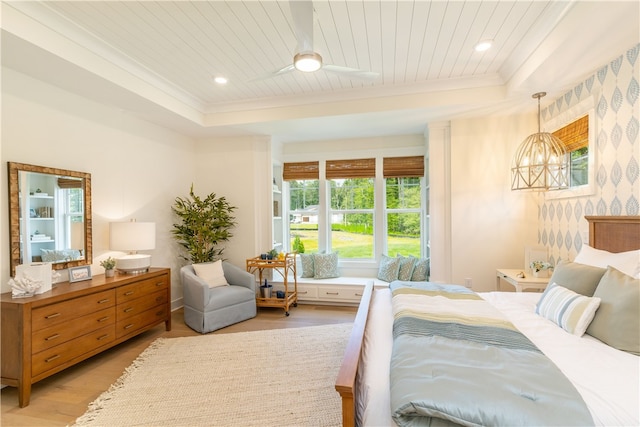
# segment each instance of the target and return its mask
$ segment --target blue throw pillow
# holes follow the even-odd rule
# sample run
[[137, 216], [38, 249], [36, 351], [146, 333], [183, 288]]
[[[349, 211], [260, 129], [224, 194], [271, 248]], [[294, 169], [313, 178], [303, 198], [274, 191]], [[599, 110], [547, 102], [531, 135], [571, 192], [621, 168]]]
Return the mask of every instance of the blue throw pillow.
[[338, 264], [338, 255], [337, 251], [332, 253], [324, 254], [313, 254], [314, 274], [313, 278], [317, 279], [332, 278], [339, 277]]
[[396, 257], [390, 257], [383, 254], [380, 261], [378, 273], [378, 279], [388, 282], [391, 282], [398, 279], [398, 274], [400, 266], [400, 258]]
[[421, 258], [416, 261], [411, 277], [411, 281], [427, 281], [429, 276], [429, 258]]
[[301, 261], [302, 269], [301, 278], [313, 278], [315, 274], [314, 269], [314, 261], [313, 254], [306, 254], [302, 253], [304, 254], [299, 254]]

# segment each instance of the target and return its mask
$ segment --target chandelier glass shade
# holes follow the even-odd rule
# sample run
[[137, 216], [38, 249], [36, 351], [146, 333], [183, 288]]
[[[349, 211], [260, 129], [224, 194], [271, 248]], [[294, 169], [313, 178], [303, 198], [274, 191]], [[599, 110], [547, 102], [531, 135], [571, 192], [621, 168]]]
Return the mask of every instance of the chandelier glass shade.
[[569, 170], [568, 157], [564, 144], [561, 140], [550, 133], [540, 131], [540, 98], [547, 94], [543, 92], [532, 95], [538, 99], [538, 132], [529, 136], [520, 144], [513, 161], [511, 186], [511, 190], [534, 190], [543, 191], [567, 188], [569, 184]]

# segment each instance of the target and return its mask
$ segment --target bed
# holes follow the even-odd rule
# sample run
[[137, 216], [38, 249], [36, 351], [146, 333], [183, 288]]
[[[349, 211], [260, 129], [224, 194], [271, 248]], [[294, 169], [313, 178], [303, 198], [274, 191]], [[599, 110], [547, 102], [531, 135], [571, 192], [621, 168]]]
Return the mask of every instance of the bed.
[[[594, 425], [640, 425], [640, 357], [632, 352], [618, 350], [587, 334], [580, 336], [569, 333], [561, 327], [535, 313], [541, 293], [488, 292], [477, 295], [494, 307], [531, 342], [560, 370], [573, 389], [579, 393], [578, 401], [583, 402]], [[389, 375], [392, 357], [396, 357], [392, 339], [393, 319], [390, 289], [375, 290], [368, 285], [362, 298], [335, 386], [342, 399], [343, 426], [365, 425], [390, 426], [398, 425], [392, 417], [390, 388], [396, 389], [398, 379]], [[586, 257], [603, 256], [595, 262], [608, 264], [607, 254], [621, 255], [640, 248], [640, 217], [589, 217], [589, 245], [582, 246], [593, 249], [587, 254], [580, 253], [574, 262], [592, 263]], [[560, 264], [554, 273], [560, 277]], [[636, 259], [636, 267], [640, 261]]]

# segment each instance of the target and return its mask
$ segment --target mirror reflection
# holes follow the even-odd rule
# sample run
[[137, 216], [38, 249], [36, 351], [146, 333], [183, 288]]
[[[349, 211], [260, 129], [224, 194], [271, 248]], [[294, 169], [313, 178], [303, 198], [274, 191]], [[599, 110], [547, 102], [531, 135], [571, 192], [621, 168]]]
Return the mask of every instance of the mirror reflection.
[[11, 269], [13, 275], [16, 264], [38, 262], [52, 262], [54, 270], [91, 263], [90, 236], [90, 175], [85, 173], [14, 163], [9, 163], [10, 187], [11, 253]]

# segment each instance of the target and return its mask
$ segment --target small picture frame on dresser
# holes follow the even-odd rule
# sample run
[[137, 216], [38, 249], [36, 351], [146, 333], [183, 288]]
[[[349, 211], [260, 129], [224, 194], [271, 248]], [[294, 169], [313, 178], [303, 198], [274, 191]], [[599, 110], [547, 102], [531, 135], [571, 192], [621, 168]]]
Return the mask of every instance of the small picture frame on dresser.
[[70, 283], [88, 280], [92, 279], [91, 268], [88, 264], [87, 266], [72, 267], [68, 269], [69, 277], [69, 281]]

